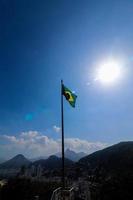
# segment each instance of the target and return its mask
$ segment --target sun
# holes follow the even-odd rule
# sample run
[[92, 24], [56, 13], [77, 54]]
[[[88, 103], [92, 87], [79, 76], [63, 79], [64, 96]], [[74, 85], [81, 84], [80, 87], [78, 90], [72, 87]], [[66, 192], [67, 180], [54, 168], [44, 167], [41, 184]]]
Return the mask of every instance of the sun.
[[95, 80], [99, 80], [101, 82], [106, 85], [106, 84], [110, 84], [115, 82], [121, 77], [122, 73], [122, 69], [120, 64], [112, 60], [107, 62], [106, 62], [101, 65], [100, 66], [97, 70], [96, 72], [96, 76]]

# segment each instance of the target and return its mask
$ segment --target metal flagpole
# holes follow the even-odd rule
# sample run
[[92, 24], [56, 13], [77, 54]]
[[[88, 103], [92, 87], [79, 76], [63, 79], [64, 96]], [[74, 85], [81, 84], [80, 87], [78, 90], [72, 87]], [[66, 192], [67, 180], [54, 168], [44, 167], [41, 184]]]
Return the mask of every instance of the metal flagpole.
[[64, 163], [64, 117], [63, 102], [63, 80], [61, 80], [61, 119], [62, 133], [62, 188], [65, 189], [65, 169], [64, 166], [65, 168]]

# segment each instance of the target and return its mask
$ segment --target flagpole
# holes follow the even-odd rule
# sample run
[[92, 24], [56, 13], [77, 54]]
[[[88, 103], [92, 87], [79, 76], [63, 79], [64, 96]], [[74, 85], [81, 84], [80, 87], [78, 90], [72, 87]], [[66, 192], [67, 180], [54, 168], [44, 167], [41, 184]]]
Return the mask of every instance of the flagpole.
[[61, 120], [62, 134], [62, 187], [64, 190], [65, 186], [65, 173], [64, 158], [64, 115], [63, 100], [63, 80], [61, 80]]

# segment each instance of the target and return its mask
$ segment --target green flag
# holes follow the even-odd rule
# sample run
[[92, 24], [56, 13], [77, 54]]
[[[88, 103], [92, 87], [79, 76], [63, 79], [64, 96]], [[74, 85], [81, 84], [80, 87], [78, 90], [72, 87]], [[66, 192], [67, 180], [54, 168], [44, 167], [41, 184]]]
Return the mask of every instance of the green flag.
[[76, 100], [77, 96], [69, 89], [63, 85], [62, 86], [62, 92], [66, 99], [70, 104], [72, 107], [75, 107]]

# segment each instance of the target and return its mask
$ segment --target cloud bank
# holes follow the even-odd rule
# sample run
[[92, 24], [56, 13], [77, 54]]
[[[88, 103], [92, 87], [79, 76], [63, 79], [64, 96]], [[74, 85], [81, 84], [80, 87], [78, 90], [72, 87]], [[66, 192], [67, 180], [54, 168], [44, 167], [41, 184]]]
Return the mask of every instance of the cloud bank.
[[[48, 156], [52, 154], [54, 154], [61, 151], [61, 139], [56, 139], [56, 140], [45, 135], [37, 131], [29, 131], [27, 132], [23, 132], [16, 136], [12, 135], [0, 135], [0, 157], [9, 158], [16, 155], [17, 154], [24, 154], [27, 158], [32, 158], [40, 156]], [[65, 141], [65, 147], [75, 151], [76, 152], [80, 152], [82, 151], [88, 154], [106, 147], [107, 145], [106, 143], [98, 142], [91, 142], [77, 138], [66, 138]]]
[[55, 125], [54, 124], [53, 129], [56, 133], [60, 133], [61, 129], [61, 128]]

